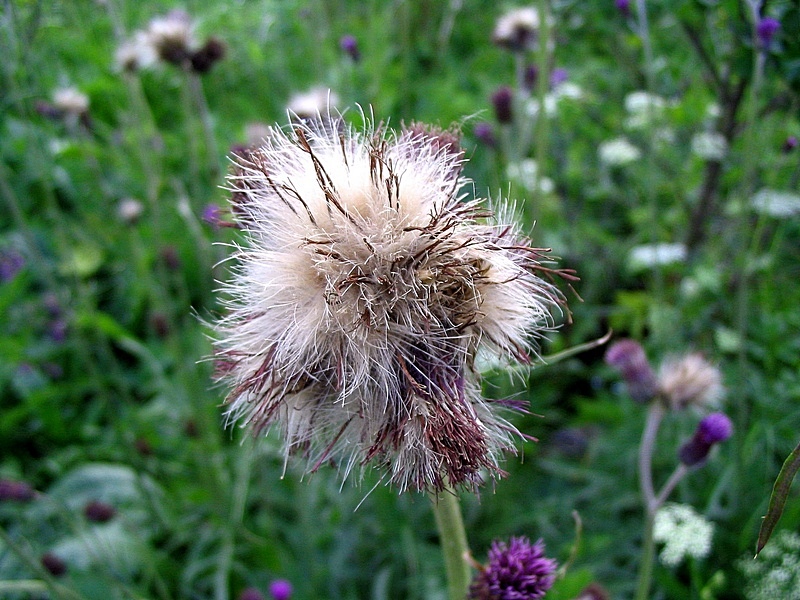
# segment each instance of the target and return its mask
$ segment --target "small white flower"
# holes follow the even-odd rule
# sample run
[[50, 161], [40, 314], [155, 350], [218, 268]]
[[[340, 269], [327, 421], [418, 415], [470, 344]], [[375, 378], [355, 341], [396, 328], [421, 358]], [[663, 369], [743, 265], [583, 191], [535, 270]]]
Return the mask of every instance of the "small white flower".
[[629, 267], [635, 271], [663, 265], [671, 264], [685, 261], [688, 254], [685, 244], [679, 243], [658, 243], [656, 244], [646, 244], [637, 246], [631, 249], [628, 259]]
[[316, 87], [305, 92], [296, 94], [291, 97], [288, 104], [288, 110], [300, 119], [309, 119], [318, 118], [322, 115], [325, 115], [339, 103], [339, 99], [336, 93], [324, 87]]
[[746, 600], [758, 600], [795, 599], [799, 597], [798, 592], [800, 588], [800, 536], [795, 532], [787, 530], [780, 530], [774, 534], [769, 542], [755, 560], [751, 554], [737, 561], [737, 565], [745, 576], [747, 582], [744, 589], [744, 593]]
[[709, 119], [714, 120], [718, 118], [721, 114], [721, 110], [719, 104], [715, 103], [710, 103], [706, 108], [706, 114]]
[[690, 557], [697, 559], [705, 558], [710, 553], [713, 534], [713, 524], [695, 511], [691, 506], [673, 503], [667, 503], [656, 514], [653, 529], [653, 536], [656, 541], [665, 544], [659, 556], [664, 565], [672, 567], [678, 566], [685, 558]]
[[644, 91], [636, 91], [627, 94], [624, 100], [624, 105], [627, 112], [636, 114], [643, 113], [661, 111], [667, 106], [667, 102], [663, 97]]
[[553, 182], [550, 178], [544, 177], [540, 177], [538, 170], [538, 165], [534, 159], [525, 159], [518, 163], [509, 163], [506, 171], [508, 178], [516, 181], [522, 184], [527, 190], [532, 191], [536, 190], [538, 185], [538, 191], [546, 194], [552, 192], [555, 187]]
[[757, 212], [779, 218], [788, 217], [800, 214], [800, 195], [792, 192], [763, 188], [754, 195], [751, 200], [751, 206]]
[[717, 132], [701, 132], [693, 136], [691, 142], [691, 149], [694, 154], [705, 160], [711, 160], [720, 161], [726, 156], [728, 148], [727, 142], [724, 136]]
[[138, 220], [144, 210], [144, 207], [141, 202], [133, 198], [125, 198], [118, 203], [117, 212], [121, 220], [127, 223], [133, 223]]
[[622, 166], [641, 159], [641, 150], [623, 137], [602, 142], [599, 146], [598, 151], [598, 155], [601, 162], [609, 166]]
[[53, 103], [54, 107], [66, 115], [71, 115], [77, 117], [81, 116], [88, 112], [89, 106], [89, 99], [87, 95], [72, 87], [57, 89], [53, 95]]

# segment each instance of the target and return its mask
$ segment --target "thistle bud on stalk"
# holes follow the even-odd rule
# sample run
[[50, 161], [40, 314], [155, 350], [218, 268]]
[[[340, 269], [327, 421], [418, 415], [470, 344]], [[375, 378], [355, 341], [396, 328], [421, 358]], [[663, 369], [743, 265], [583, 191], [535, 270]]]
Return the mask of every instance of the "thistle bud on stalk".
[[447, 485], [474, 487], [483, 481], [483, 471], [494, 477], [502, 475], [498, 462], [503, 451], [513, 451], [518, 430], [497, 413], [497, 405], [482, 397], [473, 361], [478, 348], [528, 362], [531, 340], [553, 325], [550, 310], [564, 302], [550, 278], [555, 274], [574, 279], [571, 272], [547, 268], [545, 250], [532, 247], [502, 213], [496, 215], [462, 190], [470, 183], [461, 175], [464, 158], [456, 133], [414, 124], [396, 132], [369, 125], [359, 132], [336, 117], [326, 116], [286, 132], [277, 129], [260, 147], [233, 157], [236, 166], [229, 179], [234, 215], [245, 238], [234, 254], [233, 278], [223, 287], [228, 311], [216, 324], [216, 360], [219, 378], [230, 384], [228, 416], [260, 432], [276, 422], [281, 426], [287, 451], [306, 454], [310, 472], [329, 460], [340, 465], [345, 477], [356, 467], [378, 465], [387, 480], [402, 490], [442, 491]]

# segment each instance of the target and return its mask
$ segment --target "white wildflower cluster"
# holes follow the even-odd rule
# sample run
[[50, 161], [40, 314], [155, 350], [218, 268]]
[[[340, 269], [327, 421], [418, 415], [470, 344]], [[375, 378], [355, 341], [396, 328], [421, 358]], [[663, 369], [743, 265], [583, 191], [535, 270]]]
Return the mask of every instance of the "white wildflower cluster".
[[697, 156], [705, 160], [721, 161], [727, 155], [728, 149], [728, 144], [724, 136], [717, 132], [708, 131], [695, 134], [691, 140], [691, 150]]
[[754, 210], [759, 213], [778, 218], [784, 218], [800, 214], [800, 195], [794, 192], [777, 190], [768, 188], [763, 188], [754, 194], [751, 200], [751, 205]]
[[[583, 91], [581, 87], [573, 82], [566, 81], [560, 83], [554, 87], [554, 89], [546, 94], [543, 99], [544, 112], [546, 116], [550, 117], [556, 114], [558, 107], [563, 100], [580, 100], [583, 96]], [[538, 98], [532, 97], [525, 100], [525, 113], [534, 120], [540, 112], [540, 103]]]
[[658, 557], [664, 565], [672, 567], [678, 566], [686, 557], [698, 559], [704, 558], [710, 553], [713, 534], [713, 524], [707, 520], [690, 506], [676, 503], [667, 503], [656, 513], [653, 531], [654, 540], [665, 545]]
[[628, 266], [633, 272], [645, 270], [657, 266], [662, 266], [677, 263], [684, 262], [689, 254], [685, 244], [681, 243], [657, 243], [639, 245], [632, 248], [628, 257]]
[[531, 192], [538, 191], [545, 194], [552, 193], [555, 188], [554, 182], [550, 178], [540, 175], [537, 162], [533, 159], [528, 158], [523, 160], [518, 163], [509, 163], [507, 167], [506, 172], [508, 178], [521, 184], [527, 190]]
[[498, 463], [503, 451], [514, 451], [517, 430], [497, 413], [498, 404], [482, 398], [474, 357], [482, 346], [492, 354], [526, 362], [532, 339], [553, 324], [550, 313], [563, 299], [548, 277], [557, 272], [542, 264], [546, 256], [519, 233], [503, 212], [492, 214], [480, 199], [467, 198], [464, 189], [470, 182], [462, 176], [464, 154], [455, 133], [412, 123], [397, 133], [371, 126], [359, 132], [335, 116], [299, 123], [290, 133], [277, 129], [256, 148], [241, 151], [229, 179], [234, 215], [244, 237], [235, 253], [232, 280], [223, 288], [228, 313], [216, 324], [217, 377], [230, 385], [228, 415], [260, 433], [274, 423], [281, 427], [287, 452], [307, 456], [309, 472], [333, 462], [345, 473], [373, 464], [400, 490], [441, 490], [447, 485], [472, 487], [502, 474]]
[[288, 104], [288, 109], [290, 113], [300, 119], [315, 119], [325, 114], [329, 110], [335, 108], [340, 101], [337, 94], [325, 87], [315, 87], [305, 92], [297, 93], [291, 97]]
[[800, 599], [800, 534], [786, 530], [781, 530], [773, 535], [771, 539], [761, 552], [755, 559], [750, 556], [738, 560], [737, 566], [748, 579], [744, 589], [744, 593], [746, 600], [775, 600], [779, 599], [794, 600]]
[[642, 154], [640, 149], [634, 145], [625, 137], [620, 137], [602, 142], [598, 148], [598, 155], [601, 162], [608, 166], [623, 166], [640, 159]]
[[630, 129], [643, 129], [649, 127], [660, 119], [669, 104], [666, 99], [658, 95], [643, 91], [630, 92], [625, 98], [624, 105], [628, 115], [625, 121], [625, 126]]

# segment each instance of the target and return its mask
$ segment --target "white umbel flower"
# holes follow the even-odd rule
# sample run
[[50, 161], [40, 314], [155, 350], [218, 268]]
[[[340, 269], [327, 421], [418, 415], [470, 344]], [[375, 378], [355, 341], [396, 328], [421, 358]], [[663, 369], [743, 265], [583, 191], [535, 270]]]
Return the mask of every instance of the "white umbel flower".
[[683, 262], [687, 259], [688, 254], [688, 250], [685, 244], [681, 243], [657, 243], [655, 244], [644, 244], [633, 247], [630, 252], [628, 258], [629, 268], [633, 271], [639, 271], [654, 267]]
[[717, 132], [712, 132], [702, 132], [694, 135], [691, 140], [691, 148], [693, 153], [702, 159], [709, 160], [720, 161], [726, 156], [728, 149], [728, 144], [726, 138], [721, 134]]
[[231, 281], [224, 288], [229, 313], [216, 324], [216, 356], [220, 377], [231, 385], [228, 415], [259, 432], [279, 422], [288, 452], [307, 454], [311, 472], [328, 460], [340, 464], [346, 476], [354, 467], [374, 464], [384, 469], [384, 476], [401, 490], [442, 490], [447, 484], [473, 486], [482, 481], [482, 472], [501, 476], [498, 463], [502, 451], [514, 449], [513, 438], [519, 431], [495, 413], [497, 408], [482, 398], [473, 362], [478, 347], [525, 362], [531, 338], [551, 325], [550, 309], [563, 300], [554, 285], [539, 276], [555, 273], [538, 262], [545, 257], [501, 217], [494, 218], [481, 202], [460, 193], [468, 181], [461, 176], [463, 157], [456, 135], [414, 124], [395, 134], [384, 129], [356, 131], [335, 117], [299, 126], [291, 133], [278, 130], [257, 149], [240, 155], [230, 181], [234, 214], [244, 231], [244, 242], [232, 257], [236, 264]]
[[598, 148], [598, 155], [601, 162], [609, 166], [622, 166], [641, 159], [641, 150], [624, 137], [620, 137], [605, 141], [600, 144]]
[[759, 213], [778, 218], [783, 218], [795, 215], [800, 214], [800, 195], [794, 192], [777, 190], [768, 188], [763, 188], [755, 193], [751, 199], [751, 205], [754, 210]]
[[658, 510], [655, 517], [653, 535], [655, 541], [665, 544], [658, 558], [664, 565], [674, 567], [679, 565], [685, 558], [690, 557], [697, 559], [705, 558], [710, 553], [713, 534], [713, 524], [695, 511], [691, 506], [682, 504], [668, 503]]

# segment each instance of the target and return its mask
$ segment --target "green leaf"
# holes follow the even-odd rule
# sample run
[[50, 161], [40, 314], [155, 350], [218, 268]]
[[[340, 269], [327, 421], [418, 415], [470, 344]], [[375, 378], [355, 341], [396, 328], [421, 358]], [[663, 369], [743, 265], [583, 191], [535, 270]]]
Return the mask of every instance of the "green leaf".
[[768, 541], [783, 512], [793, 480], [800, 466], [800, 443], [786, 459], [774, 484], [767, 512], [762, 522], [757, 541], [756, 556], [760, 553]]

